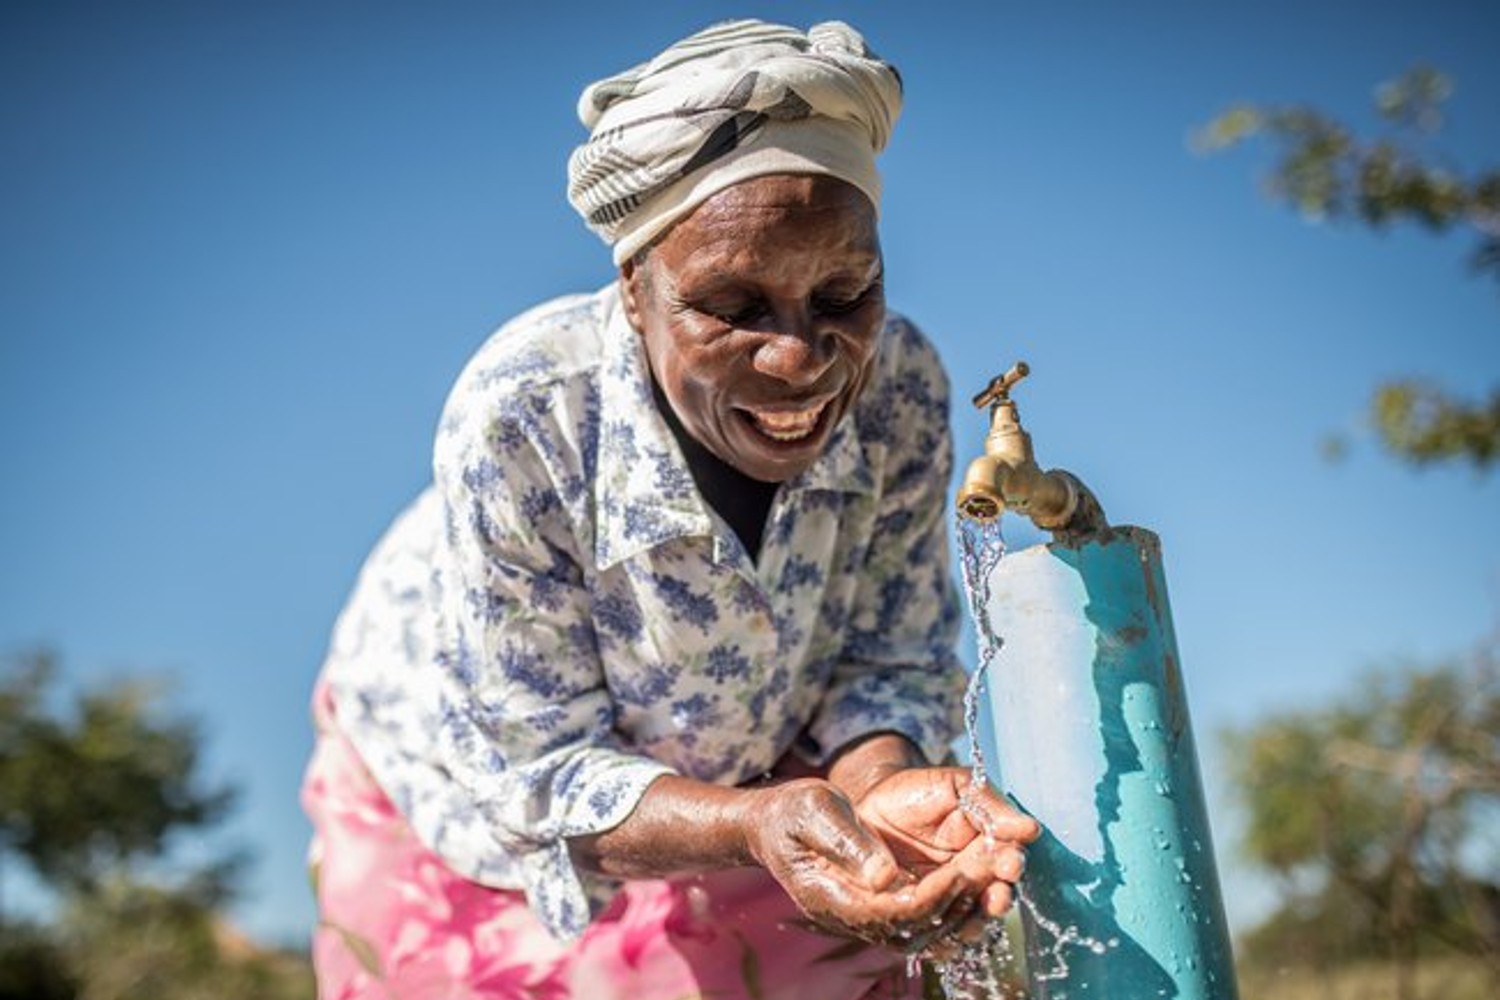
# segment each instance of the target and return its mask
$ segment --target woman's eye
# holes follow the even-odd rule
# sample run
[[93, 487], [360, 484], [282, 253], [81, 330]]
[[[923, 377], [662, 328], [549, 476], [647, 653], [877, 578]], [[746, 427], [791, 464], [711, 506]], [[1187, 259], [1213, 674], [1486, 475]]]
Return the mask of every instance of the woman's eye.
[[741, 326], [749, 323], [760, 317], [764, 311], [763, 305], [755, 301], [729, 303], [712, 303], [700, 307], [700, 311], [715, 319], [732, 326]]
[[852, 296], [833, 295], [814, 298], [813, 305], [815, 311], [822, 315], [839, 316], [854, 312], [864, 304], [876, 286], [871, 286]]
[[843, 315], [853, 311], [859, 306], [861, 298], [842, 300], [838, 299], [820, 300], [814, 304], [818, 313], [825, 315]]

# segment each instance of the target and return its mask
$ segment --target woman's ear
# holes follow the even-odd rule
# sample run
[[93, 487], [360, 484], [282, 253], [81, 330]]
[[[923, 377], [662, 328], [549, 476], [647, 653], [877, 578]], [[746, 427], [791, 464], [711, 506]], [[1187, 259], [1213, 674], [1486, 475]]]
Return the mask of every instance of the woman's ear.
[[648, 291], [647, 287], [646, 263], [641, 255], [634, 255], [621, 264], [619, 270], [619, 285], [623, 309], [629, 323], [636, 332], [640, 333], [644, 330], [643, 315], [643, 304]]

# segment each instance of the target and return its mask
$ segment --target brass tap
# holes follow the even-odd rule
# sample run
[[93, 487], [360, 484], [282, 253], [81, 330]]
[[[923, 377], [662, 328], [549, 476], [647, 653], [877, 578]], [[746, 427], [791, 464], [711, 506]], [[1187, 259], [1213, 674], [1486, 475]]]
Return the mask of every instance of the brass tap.
[[[1056, 469], [1043, 472], [1035, 462], [1031, 438], [1021, 425], [1010, 390], [1031, 371], [1025, 362], [1018, 362], [1007, 371], [995, 378], [972, 400], [976, 408], [991, 407], [991, 425], [984, 444], [984, 454], [970, 463], [955, 500], [962, 516], [981, 522], [993, 521], [1008, 509], [1028, 517], [1039, 527], [1050, 531], [1076, 530], [1085, 526], [1075, 523], [1075, 514], [1084, 513], [1093, 526], [1098, 505], [1072, 474]], [[1103, 526], [1102, 512], [1098, 512], [1097, 526]]]

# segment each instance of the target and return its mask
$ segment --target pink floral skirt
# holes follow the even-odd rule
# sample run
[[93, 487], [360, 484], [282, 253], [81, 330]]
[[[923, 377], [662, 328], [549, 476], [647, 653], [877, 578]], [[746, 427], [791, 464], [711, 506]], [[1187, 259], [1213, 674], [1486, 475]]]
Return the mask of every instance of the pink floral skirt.
[[321, 918], [313, 939], [313, 957], [321, 1000], [752, 1000], [916, 1000], [922, 993], [919, 977], [908, 976], [905, 958], [888, 951], [805, 929], [795, 904], [762, 869], [739, 869], [686, 879], [630, 881], [578, 940], [564, 944], [553, 938], [533, 915], [520, 892], [488, 888], [459, 877], [421, 845], [364, 768], [352, 746], [333, 727], [331, 702], [321, 684], [314, 701], [320, 736], [302, 790], [303, 805], [313, 822], [312, 872]]

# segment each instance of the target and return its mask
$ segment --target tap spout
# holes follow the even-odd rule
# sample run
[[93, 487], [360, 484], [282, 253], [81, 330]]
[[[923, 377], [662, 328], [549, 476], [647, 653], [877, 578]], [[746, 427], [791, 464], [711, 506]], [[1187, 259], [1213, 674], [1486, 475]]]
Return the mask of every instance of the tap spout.
[[956, 503], [961, 515], [973, 521], [987, 523], [998, 519], [1005, 509], [1003, 497], [1002, 470], [997, 459], [987, 454], [975, 458], [969, 465], [957, 494]]
[[1076, 477], [1062, 469], [1042, 470], [1035, 461], [1031, 438], [1022, 426], [1010, 390], [1030, 372], [1025, 362], [1019, 362], [994, 380], [972, 400], [977, 408], [990, 407], [991, 425], [984, 444], [984, 453], [969, 464], [955, 500], [961, 515], [974, 521], [990, 522], [1007, 510], [1029, 517], [1038, 527], [1049, 531], [1077, 533], [1105, 527], [1099, 504]]

